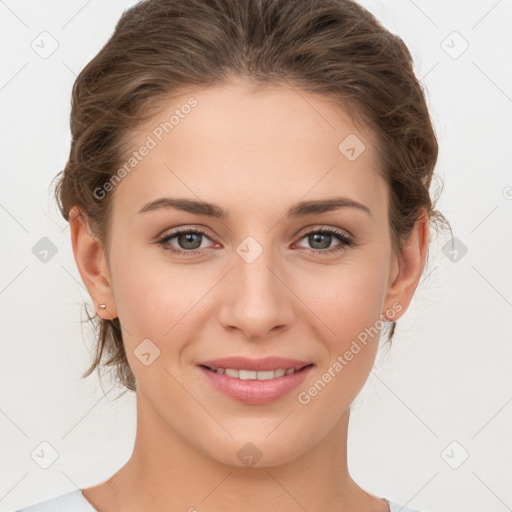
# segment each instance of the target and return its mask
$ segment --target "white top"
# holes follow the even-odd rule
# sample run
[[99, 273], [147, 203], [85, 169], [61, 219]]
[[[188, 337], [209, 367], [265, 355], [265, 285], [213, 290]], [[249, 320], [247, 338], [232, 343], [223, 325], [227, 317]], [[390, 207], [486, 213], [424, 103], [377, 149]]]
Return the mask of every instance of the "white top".
[[[97, 512], [95, 508], [86, 500], [82, 493], [82, 489], [77, 489], [52, 499], [17, 510], [16, 512]], [[401, 506], [385, 498], [383, 499], [388, 503], [390, 512], [421, 512], [416, 509], [413, 509]]]

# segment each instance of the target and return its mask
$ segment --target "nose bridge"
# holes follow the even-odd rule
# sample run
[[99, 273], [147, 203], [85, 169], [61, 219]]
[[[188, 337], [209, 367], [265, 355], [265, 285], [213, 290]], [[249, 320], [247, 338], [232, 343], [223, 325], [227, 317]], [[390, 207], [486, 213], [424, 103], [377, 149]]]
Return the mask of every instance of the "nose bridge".
[[241, 300], [245, 302], [246, 306], [270, 307], [276, 299], [276, 294], [280, 294], [279, 285], [275, 276], [271, 271], [276, 265], [273, 251], [269, 241], [271, 237], [265, 237], [265, 246], [252, 236], [247, 236], [239, 245], [236, 249], [237, 257], [235, 260], [235, 270], [237, 294]]
[[[255, 237], [248, 236], [237, 246], [234, 261], [234, 267], [231, 273], [231, 279], [228, 285], [230, 289], [227, 294], [227, 299], [223, 305], [221, 320], [225, 327], [235, 327], [245, 332], [246, 336], [252, 338], [264, 337], [274, 327], [289, 324], [291, 320], [292, 306], [287, 296], [288, 290], [279, 278], [279, 267], [271, 247], [262, 245]], [[267, 236], [264, 243], [270, 243], [271, 236]]]

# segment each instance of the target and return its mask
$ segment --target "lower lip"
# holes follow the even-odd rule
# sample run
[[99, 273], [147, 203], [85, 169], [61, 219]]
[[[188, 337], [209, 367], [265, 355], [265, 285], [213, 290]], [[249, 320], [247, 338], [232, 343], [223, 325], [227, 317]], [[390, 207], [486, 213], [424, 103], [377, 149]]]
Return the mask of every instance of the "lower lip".
[[197, 366], [209, 380], [209, 381], [215, 388], [233, 399], [250, 404], [263, 404], [271, 402], [285, 396], [302, 383], [314, 365], [303, 368], [299, 371], [292, 374], [268, 380], [244, 380], [231, 377], [207, 369], [201, 366]]

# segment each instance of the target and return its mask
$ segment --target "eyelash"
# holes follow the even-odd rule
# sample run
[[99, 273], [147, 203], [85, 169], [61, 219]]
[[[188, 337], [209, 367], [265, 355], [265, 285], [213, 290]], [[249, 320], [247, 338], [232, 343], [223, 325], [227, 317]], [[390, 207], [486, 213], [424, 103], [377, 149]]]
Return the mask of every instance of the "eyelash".
[[[332, 228], [321, 228], [319, 229], [310, 231], [304, 234], [300, 239], [301, 240], [313, 234], [331, 235], [336, 237], [341, 241], [340, 245], [325, 250], [317, 249], [312, 249], [304, 248], [309, 253], [315, 255], [326, 255], [331, 254], [351, 246], [355, 245], [355, 240], [342, 232]], [[179, 255], [190, 256], [200, 255], [203, 254], [206, 248], [187, 251], [179, 249], [166, 247], [165, 244], [174, 238], [182, 234], [198, 234], [210, 239], [210, 237], [203, 231], [197, 229], [184, 228], [175, 231], [156, 241], [155, 243], [166, 250]]]

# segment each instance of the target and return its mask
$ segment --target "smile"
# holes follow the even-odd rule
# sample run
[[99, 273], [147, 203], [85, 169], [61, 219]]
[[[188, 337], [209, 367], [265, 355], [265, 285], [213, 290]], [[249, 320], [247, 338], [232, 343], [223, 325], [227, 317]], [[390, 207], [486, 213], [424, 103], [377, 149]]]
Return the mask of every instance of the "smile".
[[258, 371], [242, 369], [220, 368], [215, 368], [205, 367], [210, 370], [219, 374], [223, 374], [229, 377], [244, 380], [270, 380], [293, 374], [297, 371], [301, 371], [293, 368], [287, 369], [281, 369], [262, 371]]
[[[232, 359], [226, 367], [211, 365], [199, 364], [197, 367], [206, 378], [207, 385], [231, 399], [248, 404], [259, 405], [267, 404], [287, 396], [296, 388], [302, 384], [313, 367], [313, 363], [296, 362], [285, 364], [281, 361], [281, 366], [289, 366], [285, 368], [281, 367], [274, 361], [266, 360], [264, 364], [260, 361], [244, 364], [240, 360], [238, 365]], [[247, 366], [253, 366], [268, 366], [264, 369], [248, 369]], [[274, 369], [267, 368], [273, 364]], [[233, 368], [229, 366], [239, 366], [239, 368]]]

